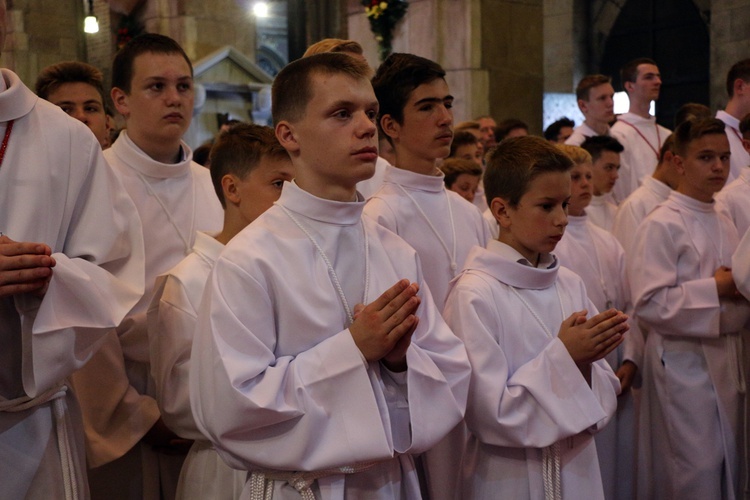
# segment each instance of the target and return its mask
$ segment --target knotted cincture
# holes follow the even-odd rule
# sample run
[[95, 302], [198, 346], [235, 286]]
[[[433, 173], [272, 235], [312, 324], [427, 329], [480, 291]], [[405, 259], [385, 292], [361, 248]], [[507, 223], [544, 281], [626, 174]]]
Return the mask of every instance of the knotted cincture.
[[561, 460], [560, 443], [556, 442], [542, 450], [542, 471], [543, 475], [545, 500], [562, 500], [561, 479]]

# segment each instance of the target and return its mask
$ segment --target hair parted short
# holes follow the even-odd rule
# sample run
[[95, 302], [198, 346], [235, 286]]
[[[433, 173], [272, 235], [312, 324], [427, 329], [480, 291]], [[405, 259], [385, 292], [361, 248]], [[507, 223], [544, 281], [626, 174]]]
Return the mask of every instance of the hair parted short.
[[584, 149], [578, 146], [569, 145], [563, 144], [554, 144], [559, 149], [571, 159], [576, 166], [585, 163], [592, 163], [592, 158], [590, 153]]
[[678, 127], [673, 134], [675, 142], [675, 154], [683, 156], [686, 154], [690, 143], [707, 135], [718, 134], [725, 135], [725, 123], [716, 118], [710, 117], [685, 121]]
[[476, 145], [479, 143], [479, 139], [472, 133], [465, 130], [463, 130], [454, 133], [453, 139], [451, 144], [449, 157], [455, 156], [457, 149], [462, 146], [469, 145]]
[[674, 123], [674, 127], [677, 128], [682, 122], [699, 118], [704, 118], [713, 116], [709, 107], [703, 104], [690, 102], [682, 105], [675, 114]]
[[336, 38], [325, 38], [309, 46], [302, 57], [306, 57], [320, 53], [335, 52], [342, 52], [352, 54], [363, 55], [363, 49], [360, 43], [353, 40], [340, 39]]
[[498, 142], [506, 138], [511, 131], [518, 129], [525, 129], [528, 133], [528, 125], [520, 119], [514, 118], [509, 118], [500, 122], [494, 129], [494, 133], [495, 137]]
[[482, 175], [482, 169], [478, 164], [473, 161], [461, 158], [451, 158], [449, 157], [442, 162], [439, 168], [445, 175], [444, 181], [447, 188], [450, 189], [457, 179], [460, 174], [468, 174], [480, 178]]
[[581, 145], [581, 147], [590, 153], [593, 162], [596, 162], [601, 156], [604, 151], [608, 151], [616, 153], [622, 153], [624, 150], [624, 146], [616, 139], [610, 136], [600, 135], [587, 137]]
[[295, 122], [303, 117], [307, 106], [312, 97], [313, 89], [311, 83], [313, 76], [318, 74], [327, 75], [339, 74], [357, 80], [368, 80], [371, 70], [367, 63], [359, 59], [343, 53], [325, 52], [296, 60], [290, 63], [281, 70], [274, 79], [272, 86], [272, 109], [273, 123], [277, 124], [283, 120]]
[[218, 136], [211, 149], [209, 157], [210, 161], [210, 170], [213, 187], [223, 207], [226, 208], [226, 202], [223, 191], [222, 178], [228, 174], [233, 174], [244, 180], [260, 163], [263, 157], [268, 157], [276, 159], [289, 159], [288, 153], [281, 145], [275, 135], [274, 128], [254, 124], [242, 123], [236, 125]]
[[578, 100], [589, 101], [591, 89], [606, 84], [611, 84], [611, 78], [605, 75], [598, 74], [584, 76], [581, 80], [576, 88], [576, 97]]
[[627, 62], [620, 68], [621, 85], [625, 91], [625, 82], [636, 82], [638, 75], [638, 66], [642, 64], [648, 64], [657, 66], [656, 62], [652, 59], [644, 57], [640, 57]]
[[567, 117], [562, 117], [548, 126], [543, 133], [544, 138], [550, 141], [555, 141], [560, 133], [560, 132], [563, 127], [575, 128], [575, 122]]
[[163, 54], [169, 55], [174, 54], [182, 56], [187, 63], [190, 69], [191, 77], [193, 74], [193, 69], [191, 61], [181, 46], [173, 39], [163, 35], [152, 33], [146, 33], [135, 37], [119, 50], [114, 58], [112, 66], [112, 87], [120, 89], [128, 95], [131, 90], [131, 84], [133, 76], [133, 67], [135, 59], [144, 53]]
[[102, 104], [106, 106], [106, 97], [103, 86], [103, 77], [101, 71], [95, 67], [86, 63], [75, 61], [67, 61], [48, 66], [41, 70], [36, 81], [35, 88], [36, 93], [40, 98], [48, 100], [49, 94], [57, 90], [62, 84], [71, 83], [85, 83], [95, 88], [102, 99]]
[[486, 169], [484, 176], [484, 186], [486, 197], [489, 204], [495, 198], [501, 198], [507, 200], [512, 207], [516, 207], [524, 194], [528, 191], [530, 183], [538, 176], [546, 173], [567, 172], [574, 166], [571, 159], [559, 149], [541, 137], [531, 136], [520, 136], [506, 139], [488, 153]]

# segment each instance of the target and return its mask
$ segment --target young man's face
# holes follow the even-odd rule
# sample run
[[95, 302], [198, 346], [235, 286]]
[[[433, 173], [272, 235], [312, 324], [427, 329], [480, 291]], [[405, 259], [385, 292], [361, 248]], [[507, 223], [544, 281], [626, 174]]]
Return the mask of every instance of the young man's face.
[[88, 83], [80, 82], [62, 83], [48, 95], [46, 100], [58, 106], [69, 115], [87, 125], [92, 131], [103, 148], [109, 145], [109, 130], [107, 118], [101, 96], [97, 89]]
[[457, 193], [468, 201], [473, 203], [476, 191], [480, 180], [480, 176], [474, 175], [467, 173], [460, 173], [449, 189]]
[[295, 160], [297, 171], [297, 182], [305, 189], [321, 197], [329, 197], [325, 193], [341, 190], [347, 191], [355, 189], [356, 183], [373, 176], [378, 155], [378, 141], [376, 123], [378, 103], [370, 82], [364, 78], [356, 79], [343, 74], [325, 74], [318, 72], [310, 76], [311, 96], [301, 119], [287, 125], [293, 139], [286, 141], [280, 123], [277, 127], [277, 135]]
[[249, 224], [271, 207], [281, 194], [283, 183], [294, 179], [294, 168], [290, 158], [277, 158], [264, 155], [257, 166], [243, 179], [236, 179], [236, 187], [239, 198], [239, 209], [244, 220]]
[[601, 154], [598, 159], [594, 161], [592, 170], [593, 176], [593, 192], [595, 196], [600, 196], [610, 192], [613, 188], [619, 176], [620, 162], [620, 157], [619, 153], [604, 150]]
[[514, 248], [533, 264], [539, 261], [539, 255], [552, 252], [562, 237], [568, 223], [567, 212], [567, 206], [571, 191], [571, 178], [569, 172], [550, 172], [539, 175], [532, 180], [527, 191], [521, 198], [516, 208], [511, 207], [507, 208], [507, 217], [500, 218], [502, 240]]
[[483, 152], [479, 143], [473, 144], [465, 144], [457, 147], [455, 151], [454, 157], [459, 158], [465, 159], [471, 161], [475, 163], [482, 168], [483, 165], [482, 160]]
[[480, 127], [480, 139], [482, 143], [485, 150], [489, 150], [489, 148], [493, 147], [497, 144], [494, 132], [494, 130], [497, 125], [494, 119], [490, 117], [483, 117], [478, 120]]
[[169, 54], [147, 52], [139, 55], [133, 61], [133, 70], [129, 95], [120, 89], [113, 89], [113, 100], [119, 112], [126, 118], [128, 134], [138, 144], [137, 138], [143, 138], [152, 142], [157, 141], [178, 144], [191, 122], [194, 100], [193, 78], [188, 63], [179, 53]]
[[589, 89], [589, 100], [578, 100], [580, 109], [587, 119], [605, 123], [611, 123], [614, 119], [614, 90], [611, 84], [607, 83]]
[[578, 216], [582, 215], [585, 209], [590, 203], [593, 195], [592, 168], [592, 164], [588, 162], [577, 164], [570, 170], [571, 179], [571, 195], [569, 205], [569, 215]]
[[397, 156], [429, 162], [448, 157], [453, 135], [452, 127], [453, 121], [453, 114], [452, 110], [453, 98], [450, 94], [449, 88], [444, 79], [438, 78], [428, 83], [424, 83], [412, 91], [403, 109], [403, 122], [399, 124], [393, 121], [396, 135], [394, 139]]
[[728, 140], [725, 134], [708, 134], [690, 142], [684, 155], [676, 155], [675, 160], [675, 165], [680, 176], [678, 191], [700, 201], [709, 202], [713, 199], [713, 195], [723, 187], [729, 174], [730, 162], [730, 149]]
[[635, 82], [626, 82], [625, 86], [631, 99], [637, 99], [645, 101], [649, 101], [658, 100], [662, 81], [658, 67], [652, 64], [640, 64], [637, 68], [637, 76]]

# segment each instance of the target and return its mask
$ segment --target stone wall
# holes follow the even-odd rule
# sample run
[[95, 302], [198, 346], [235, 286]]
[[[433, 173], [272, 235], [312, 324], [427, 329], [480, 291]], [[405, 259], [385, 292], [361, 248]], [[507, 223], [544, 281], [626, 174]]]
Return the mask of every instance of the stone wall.
[[710, 95], [712, 108], [722, 109], [727, 101], [726, 82], [726, 75], [730, 67], [735, 63], [743, 59], [750, 58], [750, 3], [746, 0], [711, 0], [711, 18], [710, 27], [711, 61], [710, 67], [711, 79]]

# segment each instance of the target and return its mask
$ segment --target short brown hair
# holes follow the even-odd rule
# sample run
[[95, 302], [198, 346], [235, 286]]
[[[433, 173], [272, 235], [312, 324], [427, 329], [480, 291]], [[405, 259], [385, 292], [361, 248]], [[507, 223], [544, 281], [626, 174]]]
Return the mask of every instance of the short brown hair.
[[48, 100], [49, 94], [57, 90], [62, 84], [71, 83], [85, 83], [95, 88], [102, 99], [102, 104], [106, 104], [106, 98], [103, 86], [103, 77], [101, 71], [95, 67], [85, 63], [76, 61], [67, 61], [48, 66], [41, 71], [36, 81], [35, 87], [36, 93], [42, 99]]
[[479, 143], [479, 139], [475, 135], [468, 131], [462, 130], [455, 133], [451, 144], [449, 157], [453, 157], [456, 153], [456, 151], [459, 147], [467, 145], [475, 145]]
[[554, 145], [570, 158], [575, 165], [592, 162], [592, 158], [590, 153], [584, 149], [578, 146], [563, 144], [556, 144]]
[[254, 124], [240, 123], [221, 134], [217, 137], [211, 149], [210, 156], [210, 169], [213, 186], [222, 206], [226, 208], [226, 203], [223, 192], [222, 179], [226, 174], [233, 174], [242, 179], [246, 178], [259, 164], [263, 157], [271, 157], [277, 159], [289, 158], [288, 154], [278, 141], [273, 128]]
[[623, 65], [620, 70], [621, 84], [625, 91], [625, 82], [636, 82], [638, 75], [638, 67], [642, 64], [648, 64], [657, 66], [656, 62], [652, 59], [644, 57], [640, 57], [632, 60]]
[[272, 113], [274, 125], [285, 119], [291, 122], [301, 119], [312, 96], [311, 80], [313, 75], [318, 74], [330, 75], [337, 74], [348, 76], [353, 79], [362, 79], [367, 80], [371, 70], [364, 61], [342, 53], [326, 52], [299, 59], [290, 63], [281, 70], [274, 80], [272, 86]]
[[193, 71], [192, 63], [183, 49], [175, 40], [163, 35], [151, 33], [147, 33], [135, 37], [119, 50], [114, 58], [112, 66], [112, 87], [120, 89], [128, 95], [131, 90], [131, 83], [133, 75], [133, 65], [136, 58], [144, 53], [165, 54], [171, 55], [172, 54], [181, 55], [187, 63], [192, 77]]
[[675, 142], [674, 133], [671, 133], [666, 139], [659, 151], [659, 156], [658, 163], [664, 162], [667, 152], [675, 153]]
[[576, 99], [581, 100], [588, 101], [590, 96], [590, 90], [595, 87], [605, 84], [611, 84], [611, 78], [605, 75], [599, 74], [595, 74], [593, 75], [587, 75], [581, 79], [576, 89]]
[[730, 69], [727, 75], [726, 86], [727, 92], [729, 97], [732, 98], [734, 94], [734, 83], [738, 78], [746, 82], [750, 82], [750, 58], [735, 63]]
[[711, 117], [702, 119], [690, 120], [682, 123], [674, 132], [675, 146], [675, 150], [678, 155], [683, 155], [686, 153], [690, 143], [706, 135], [718, 134], [725, 135], [725, 125], [721, 120]]
[[442, 163], [439, 168], [445, 175], [444, 180], [446, 187], [450, 189], [460, 174], [468, 174], [479, 178], [482, 174], [482, 170], [480, 166], [473, 161], [461, 158], [447, 158]]
[[520, 136], [506, 139], [490, 151], [487, 157], [487, 165], [484, 177], [484, 186], [488, 202], [498, 197], [507, 200], [512, 207], [516, 207], [522, 197], [528, 190], [530, 183], [541, 174], [553, 172], [567, 172], [574, 166], [571, 159], [559, 149], [541, 137], [531, 136]]
[[326, 38], [315, 43], [309, 46], [302, 57], [306, 57], [317, 54], [331, 52], [341, 52], [360, 55], [363, 55], [363, 49], [360, 43], [353, 40], [349, 40], [334, 38]]
[[713, 116], [709, 107], [703, 104], [690, 102], [682, 105], [675, 114], [674, 122], [675, 128], [685, 121], [700, 118], [704, 118]]
[[454, 131], [476, 130], [479, 131], [481, 127], [478, 121], [464, 121], [454, 126]]

